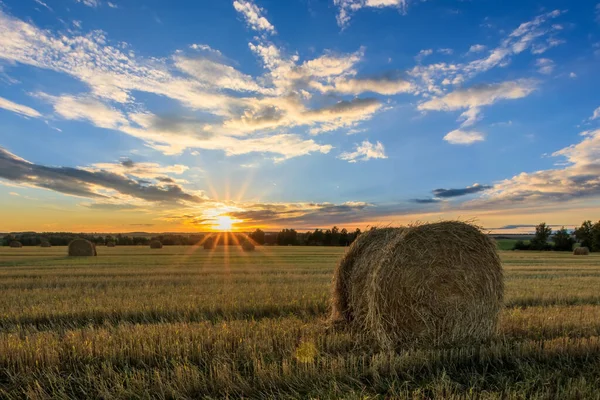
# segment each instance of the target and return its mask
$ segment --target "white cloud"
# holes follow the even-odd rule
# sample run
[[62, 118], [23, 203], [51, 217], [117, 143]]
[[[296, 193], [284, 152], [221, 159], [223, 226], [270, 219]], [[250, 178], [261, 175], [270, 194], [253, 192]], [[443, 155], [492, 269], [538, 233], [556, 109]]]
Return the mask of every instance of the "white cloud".
[[[456, 85], [463, 85], [465, 81], [494, 68], [507, 66], [511, 61], [512, 57], [522, 53], [529, 48], [533, 54], [539, 53], [565, 42], [554, 37], [561, 30], [552, 21], [564, 13], [558, 9], [538, 16], [532, 20], [522, 24], [501, 41], [499, 45], [487, 52], [485, 56], [466, 63], [439, 63], [427, 65], [418, 65], [409, 71], [409, 75], [416, 79], [421, 91], [438, 96], [444, 93], [443, 86]], [[478, 44], [471, 46], [469, 53], [477, 52], [481, 53], [485, 51], [485, 46]]]
[[416, 61], [420, 62], [426, 57], [432, 54], [433, 54], [433, 49], [424, 49], [420, 51], [419, 52], [415, 58]]
[[436, 51], [439, 53], [445, 55], [452, 55], [454, 53], [453, 49], [447, 48], [441, 48]]
[[414, 85], [410, 82], [402, 78], [390, 77], [381, 77], [377, 78], [355, 78], [347, 79], [343, 78], [334, 80], [333, 85], [330, 86], [324, 85], [319, 86], [319, 89], [324, 92], [335, 92], [345, 94], [352, 94], [357, 95], [362, 93], [371, 92], [386, 95], [393, 95], [401, 93], [410, 93], [415, 91]]
[[50, 11], [53, 11], [53, 9], [44, 2], [41, 0], [34, 0], [36, 3], [44, 7]]
[[578, 78], [577, 77], [576, 73], [572, 72], [569, 74], [569, 78], [576, 79], [574, 78]]
[[550, 59], [546, 58], [540, 58], [536, 60], [535, 66], [537, 67], [537, 71], [542, 74], [549, 75], [553, 72], [555, 66], [554, 62]]
[[338, 8], [337, 22], [340, 27], [346, 27], [350, 21], [352, 13], [353, 13], [363, 8], [375, 8], [394, 7], [405, 14], [408, 3], [408, 0], [334, 0], [334, 3]]
[[23, 116], [35, 118], [38, 118], [42, 116], [38, 111], [34, 109], [24, 105], [18, 104], [7, 99], [0, 97], [0, 108], [10, 111], [14, 112]]
[[472, 45], [469, 50], [468, 53], [477, 53], [485, 51], [487, 47], [484, 45], [478, 44], [474, 44], [476, 45]]
[[63, 118], [70, 120], [86, 120], [91, 122], [96, 126], [109, 129], [117, 129], [121, 126], [126, 125], [129, 123], [123, 114], [119, 111], [106, 105], [97, 99], [86, 95], [78, 96], [69, 95], [55, 96], [49, 95], [45, 93], [37, 93], [33, 95], [52, 104], [56, 113]]
[[493, 190], [489, 191], [482, 199], [465, 204], [469, 207], [495, 207], [501, 205], [509, 207], [536, 206], [543, 203], [575, 200], [600, 195], [600, 165], [598, 161], [600, 157], [600, 130], [582, 133], [584, 139], [578, 143], [554, 152], [552, 156], [566, 158], [565, 166], [561, 168], [544, 170], [528, 173], [524, 172], [509, 179], [504, 180], [495, 184]]
[[356, 146], [355, 151], [351, 152], [344, 152], [337, 157], [350, 163], [354, 163], [358, 161], [366, 161], [370, 159], [386, 159], [385, 150], [383, 144], [378, 141], [374, 144], [366, 140], [360, 144]]
[[195, 78], [198, 81], [210, 86], [214, 85], [224, 89], [230, 89], [236, 91], [251, 91], [265, 93], [270, 92], [263, 88], [256, 83], [252, 77], [242, 73], [230, 66], [204, 58], [190, 58], [182, 56], [175, 56], [174, 61], [177, 68], [190, 76]]
[[465, 131], [460, 129], [452, 131], [445, 135], [443, 139], [448, 142], [452, 144], [465, 145], [469, 145], [479, 141], [483, 141], [486, 139], [482, 133], [475, 131]]
[[101, 3], [100, 0], [75, 0], [75, 2], [83, 4], [89, 7], [93, 7], [94, 8], [98, 7]]
[[599, 107], [595, 109], [591, 118], [589, 119], [594, 120], [600, 118], [600, 107]]
[[111, 8], [118, 8], [118, 7], [115, 3], [109, 2], [107, 2], [107, 5]]
[[243, 15], [244, 18], [248, 24], [253, 30], [258, 31], [262, 31], [267, 32], [273, 34], [275, 33], [275, 28], [263, 15], [264, 10], [257, 6], [251, 1], [246, 0], [236, 0], [232, 3], [236, 11]]
[[[423, 103], [419, 104], [418, 109], [424, 111], [428, 110], [449, 111], [464, 110], [458, 119], [462, 121], [461, 128], [469, 127], [473, 125], [481, 119], [481, 108], [495, 103], [500, 100], [513, 99], [517, 99], [525, 97], [535, 90], [536, 82], [531, 80], [520, 80], [518, 81], [509, 81], [497, 84], [491, 84], [474, 86], [467, 89], [457, 90], [441, 97], [436, 97]], [[444, 136], [445, 140], [453, 144], [470, 144], [479, 141], [485, 140], [484, 135], [476, 131], [466, 131], [463, 129], [458, 129], [450, 132]]]
[[531, 80], [520, 80], [516, 81], [509, 81], [496, 84], [490, 84], [474, 86], [467, 89], [457, 90], [441, 97], [437, 97], [419, 104], [418, 109], [424, 110], [452, 111], [466, 109], [462, 116], [466, 121], [466, 125], [470, 125], [475, 121], [481, 107], [490, 105], [500, 100], [511, 99], [517, 99], [525, 97], [535, 90], [536, 86], [536, 82]]
[[[139, 178], [160, 180], [160, 178], [165, 175], [180, 175], [190, 169], [187, 166], [178, 164], [172, 165], [162, 165], [157, 163], [147, 162], [134, 162], [128, 159], [125, 159], [118, 163], [99, 163], [93, 164], [89, 167], [83, 169], [93, 171], [107, 171], [115, 174]], [[171, 181], [164, 181], [162, 182], [177, 183], [186, 183], [186, 181], [181, 179], [169, 178]]]

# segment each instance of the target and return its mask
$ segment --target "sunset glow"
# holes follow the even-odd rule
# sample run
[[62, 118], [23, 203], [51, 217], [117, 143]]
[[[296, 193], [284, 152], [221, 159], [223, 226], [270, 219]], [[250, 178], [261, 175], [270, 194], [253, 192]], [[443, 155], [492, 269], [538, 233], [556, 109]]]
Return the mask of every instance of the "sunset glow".
[[221, 231], [231, 231], [233, 227], [234, 222], [231, 217], [224, 215], [216, 218], [216, 224], [212, 227], [216, 230]]

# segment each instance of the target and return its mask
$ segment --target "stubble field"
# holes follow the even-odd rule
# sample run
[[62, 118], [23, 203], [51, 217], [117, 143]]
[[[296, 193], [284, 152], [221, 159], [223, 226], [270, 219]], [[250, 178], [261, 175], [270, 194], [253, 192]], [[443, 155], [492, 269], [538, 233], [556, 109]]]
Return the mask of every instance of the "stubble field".
[[326, 323], [332, 269], [346, 249], [323, 247], [259, 247], [251, 254], [232, 246], [211, 251], [193, 247], [166, 247], [157, 251], [142, 247], [98, 248], [99, 257], [67, 258], [65, 248], [0, 248], [0, 398], [12, 399], [23, 398], [278, 398], [599, 398], [600, 376], [600, 255], [577, 257], [565, 253], [501, 252], [506, 280], [506, 308], [502, 314], [498, 338], [491, 344], [440, 349], [422, 349], [381, 353], [345, 331], [329, 327]]

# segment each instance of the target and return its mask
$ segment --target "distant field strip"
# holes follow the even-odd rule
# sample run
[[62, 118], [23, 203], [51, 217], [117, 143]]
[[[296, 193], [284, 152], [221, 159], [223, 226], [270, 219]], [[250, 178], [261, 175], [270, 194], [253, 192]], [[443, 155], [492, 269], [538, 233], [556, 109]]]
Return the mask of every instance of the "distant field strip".
[[244, 253], [237, 246], [210, 251], [195, 247], [165, 247], [157, 251], [142, 247], [98, 247], [98, 257], [66, 258], [66, 247], [12, 249], [0, 246], [0, 398], [221, 398], [225, 396], [257, 398], [358, 398], [392, 397], [421, 398], [462, 396], [470, 392], [482, 398], [599, 398], [600, 376], [600, 255], [575, 257], [568, 253], [502, 252], [506, 283], [506, 308], [502, 314], [499, 337], [493, 344], [447, 349], [414, 350], [396, 353], [381, 353], [346, 332], [326, 325], [332, 271], [345, 249], [330, 247], [257, 247], [256, 252]]

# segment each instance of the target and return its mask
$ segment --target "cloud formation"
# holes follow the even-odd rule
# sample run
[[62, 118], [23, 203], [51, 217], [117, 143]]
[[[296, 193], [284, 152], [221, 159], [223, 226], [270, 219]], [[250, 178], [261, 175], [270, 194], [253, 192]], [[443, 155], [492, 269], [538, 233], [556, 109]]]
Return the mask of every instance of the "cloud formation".
[[0, 96], [0, 108], [16, 113], [20, 115], [28, 117], [37, 118], [41, 117], [41, 114], [36, 110], [27, 106], [22, 105], [11, 101]]
[[147, 183], [132, 179], [124, 175], [97, 168], [89, 169], [46, 166], [32, 163], [0, 147], [0, 178], [19, 184], [27, 186], [47, 189], [69, 195], [110, 201], [117, 200], [124, 202], [129, 198], [138, 199], [149, 202], [163, 202], [167, 203], [182, 202], [200, 203], [204, 200], [201, 195], [186, 191], [180, 186], [176, 184]]
[[363, 8], [379, 8], [390, 7], [397, 8], [400, 12], [405, 13], [409, 0], [334, 0], [334, 4], [338, 7], [338, 14], [336, 18], [339, 26], [343, 28], [348, 25], [353, 13]]
[[262, 31], [274, 34], [275, 30], [274, 26], [263, 16], [264, 10], [260, 8], [251, 1], [247, 0], [235, 0], [233, 3], [234, 9], [242, 15], [247, 23], [253, 30], [261, 32]]
[[356, 145], [355, 151], [351, 152], [345, 152], [340, 154], [339, 158], [347, 161], [351, 163], [355, 163], [358, 161], [366, 161], [372, 159], [383, 159], [387, 158], [385, 151], [384, 146], [378, 141], [374, 144], [366, 140], [359, 144]]
[[476, 183], [475, 185], [469, 186], [465, 188], [453, 189], [436, 189], [432, 191], [435, 197], [440, 198], [450, 198], [462, 196], [470, 194], [478, 193], [492, 188], [492, 186], [485, 185], [481, 185]]
[[583, 141], [552, 153], [553, 157], [565, 157], [566, 165], [562, 168], [542, 170], [529, 173], [524, 172], [513, 177], [496, 183], [493, 189], [486, 192], [483, 198], [466, 203], [464, 207], [520, 207], [526, 205], [530, 206], [539, 204], [568, 201], [587, 198], [600, 195], [600, 143], [600, 130], [582, 132]]

